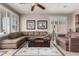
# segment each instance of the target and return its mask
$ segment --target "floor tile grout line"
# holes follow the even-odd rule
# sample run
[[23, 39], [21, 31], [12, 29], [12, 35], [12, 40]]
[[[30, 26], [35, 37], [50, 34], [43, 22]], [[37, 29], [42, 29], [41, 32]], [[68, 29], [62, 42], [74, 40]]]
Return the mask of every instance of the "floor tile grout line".
[[38, 57], [39, 55], [39, 47], [38, 49]]
[[[11, 55], [11, 56], [15, 56], [15, 55], [18, 51], [24, 47], [25, 46], [21, 47], [18, 49], [16, 49], [18, 50]], [[26, 43], [27, 43], [27, 42], [26, 41]], [[25, 43], [24, 42], [24, 44], [25, 44]]]
[[8, 52], [9, 51], [0, 51], [4, 53], [0, 55], [1, 56], [2, 56]]
[[52, 43], [62, 55], [65, 56], [65, 54], [53, 43]]

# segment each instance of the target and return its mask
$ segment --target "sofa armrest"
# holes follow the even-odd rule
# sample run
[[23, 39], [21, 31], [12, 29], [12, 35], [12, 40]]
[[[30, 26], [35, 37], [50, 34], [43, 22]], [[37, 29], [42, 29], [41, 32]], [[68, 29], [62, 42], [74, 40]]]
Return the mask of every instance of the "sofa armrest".
[[44, 38], [48, 37], [51, 38], [51, 34], [48, 34], [44, 36]]
[[65, 44], [69, 44], [69, 38], [63, 37], [57, 37], [57, 40], [65, 43]]

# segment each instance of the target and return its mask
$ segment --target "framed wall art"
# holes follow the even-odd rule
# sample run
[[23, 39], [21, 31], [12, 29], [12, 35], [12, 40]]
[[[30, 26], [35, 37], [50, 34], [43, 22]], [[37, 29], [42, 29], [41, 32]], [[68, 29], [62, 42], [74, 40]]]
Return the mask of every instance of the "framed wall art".
[[48, 22], [46, 21], [48, 20], [38, 20], [37, 23], [37, 29], [47, 29]]
[[35, 28], [35, 20], [26, 20], [26, 22], [27, 28], [26, 26], [27, 30], [34, 30]]

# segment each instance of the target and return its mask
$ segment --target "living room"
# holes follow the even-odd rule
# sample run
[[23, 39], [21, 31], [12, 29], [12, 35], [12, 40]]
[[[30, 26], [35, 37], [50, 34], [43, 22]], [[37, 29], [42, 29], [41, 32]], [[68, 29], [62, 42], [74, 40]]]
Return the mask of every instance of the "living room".
[[78, 37], [79, 35], [78, 30], [79, 32], [79, 26], [78, 28], [79, 23], [77, 22], [79, 22], [78, 17], [79, 19], [79, 10], [78, 12], [79, 6], [78, 8], [79, 4], [79, 3], [72, 3], [74, 4], [70, 3], [33, 3], [35, 4], [31, 3], [0, 3], [0, 56], [64, 56], [79, 55], [79, 49], [78, 45], [79, 47], [78, 41], [79, 41]]

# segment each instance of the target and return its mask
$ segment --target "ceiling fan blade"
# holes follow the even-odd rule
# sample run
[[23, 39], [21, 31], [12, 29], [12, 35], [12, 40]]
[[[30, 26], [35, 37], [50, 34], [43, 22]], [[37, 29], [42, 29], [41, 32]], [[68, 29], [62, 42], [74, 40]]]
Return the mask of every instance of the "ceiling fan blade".
[[44, 10], [45, 10], [45, 7], [37, 3], [37, 6]]
[[31, 8], [31, 11], [33, 11], [35, 6], [34, 4]]

